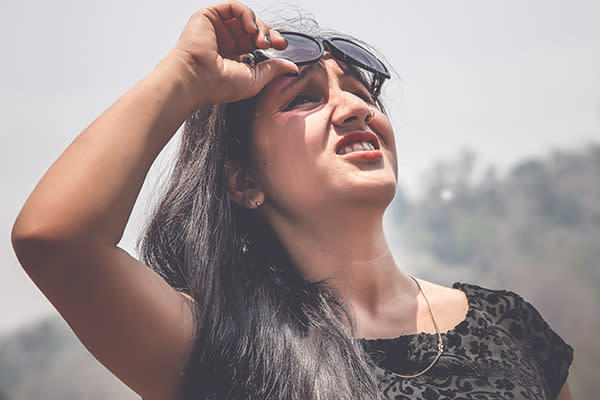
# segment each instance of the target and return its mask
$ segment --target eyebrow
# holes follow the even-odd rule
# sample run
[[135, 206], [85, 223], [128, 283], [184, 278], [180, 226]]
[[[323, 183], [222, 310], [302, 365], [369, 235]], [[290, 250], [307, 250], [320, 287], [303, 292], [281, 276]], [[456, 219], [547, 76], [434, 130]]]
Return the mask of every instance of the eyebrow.
[[284, 96], [287, 92], [291, 90], [295, 87], [303, 83], [308, 80], [311, 75], [315, 73], [317, 69], [324, 70], [324, 66], [319, 62], [313, 62], [315, 63], [308, 64], [306, 68], [302, 71], [299, 78], [293, 80], [282, 88], [279, 94], [280, 96]]

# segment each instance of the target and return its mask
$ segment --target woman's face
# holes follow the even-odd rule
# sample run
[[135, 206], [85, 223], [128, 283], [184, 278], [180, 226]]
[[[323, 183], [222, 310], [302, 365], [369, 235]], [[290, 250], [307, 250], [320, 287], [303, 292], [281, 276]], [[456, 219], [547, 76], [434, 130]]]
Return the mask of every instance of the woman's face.
[[322, 212], [327, 216], [348, 206], [359, 212], [358, 206], [374, 205], [384, 210], [394, 196], [396, 188], [397, 167], [394, 137], [390, 121], [375, 105], [369, 92], [348, 67], [327, 54], [320, 61], [300, 67], [300, 77], [280, 77], [269, 84], [259, 96], [253, 125], [252, 150], [253, 163], [252, 175], [265, 196], [265, 204], [295, 218]]

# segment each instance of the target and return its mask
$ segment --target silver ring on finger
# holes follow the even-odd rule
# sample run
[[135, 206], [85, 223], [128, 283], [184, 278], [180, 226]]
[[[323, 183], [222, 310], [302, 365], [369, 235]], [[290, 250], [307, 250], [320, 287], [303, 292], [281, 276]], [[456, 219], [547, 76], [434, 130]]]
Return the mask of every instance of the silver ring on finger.
[[249, 53], [244, 56], [244, 62], [252, 68], [255, 66], [256, 62], [255, 62], [256, 60], [254, 54], [250, 53]]

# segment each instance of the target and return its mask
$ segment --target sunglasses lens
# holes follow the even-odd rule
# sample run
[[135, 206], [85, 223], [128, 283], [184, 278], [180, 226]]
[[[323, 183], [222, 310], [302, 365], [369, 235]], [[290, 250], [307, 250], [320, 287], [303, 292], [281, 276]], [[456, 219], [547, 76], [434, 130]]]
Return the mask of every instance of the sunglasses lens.
[[311, 38], [302, 35], [291, 33], [284, 33], [281, 35], [287, 40], [288, 44], [287, 48], [283, 50], [276, 50], [271, 48], [264, 51], [269, 57], [286, 59], [298, 64], [308, 63], [317, 60], [321, 55], [321, 48], [318, 42]]
[[335, 47], [346, 55], [352, 58], [357, 62], [372, 70], [381, 74], [388, 78], [390, 77], [388, 70], [372, 53], [360, 46], [348, 40], [340, 38], [335, 38], [330, 40], [330, 41]]

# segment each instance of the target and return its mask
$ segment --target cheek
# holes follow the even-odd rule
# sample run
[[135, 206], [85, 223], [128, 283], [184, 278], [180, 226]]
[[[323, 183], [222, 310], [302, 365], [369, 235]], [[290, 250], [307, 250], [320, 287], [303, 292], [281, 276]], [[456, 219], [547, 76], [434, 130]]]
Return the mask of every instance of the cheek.
[[316, 188], [329, 186], [330, 172], [327, 163], [322, 145], [315, 140], [311, 141], [301, 132], [284, 129], [274, 135], [256, 135], [253, 148], [255, 170], [258, 183], [270, 201], [286, 208], [317, 203], [319, 199], [320, 193]]

